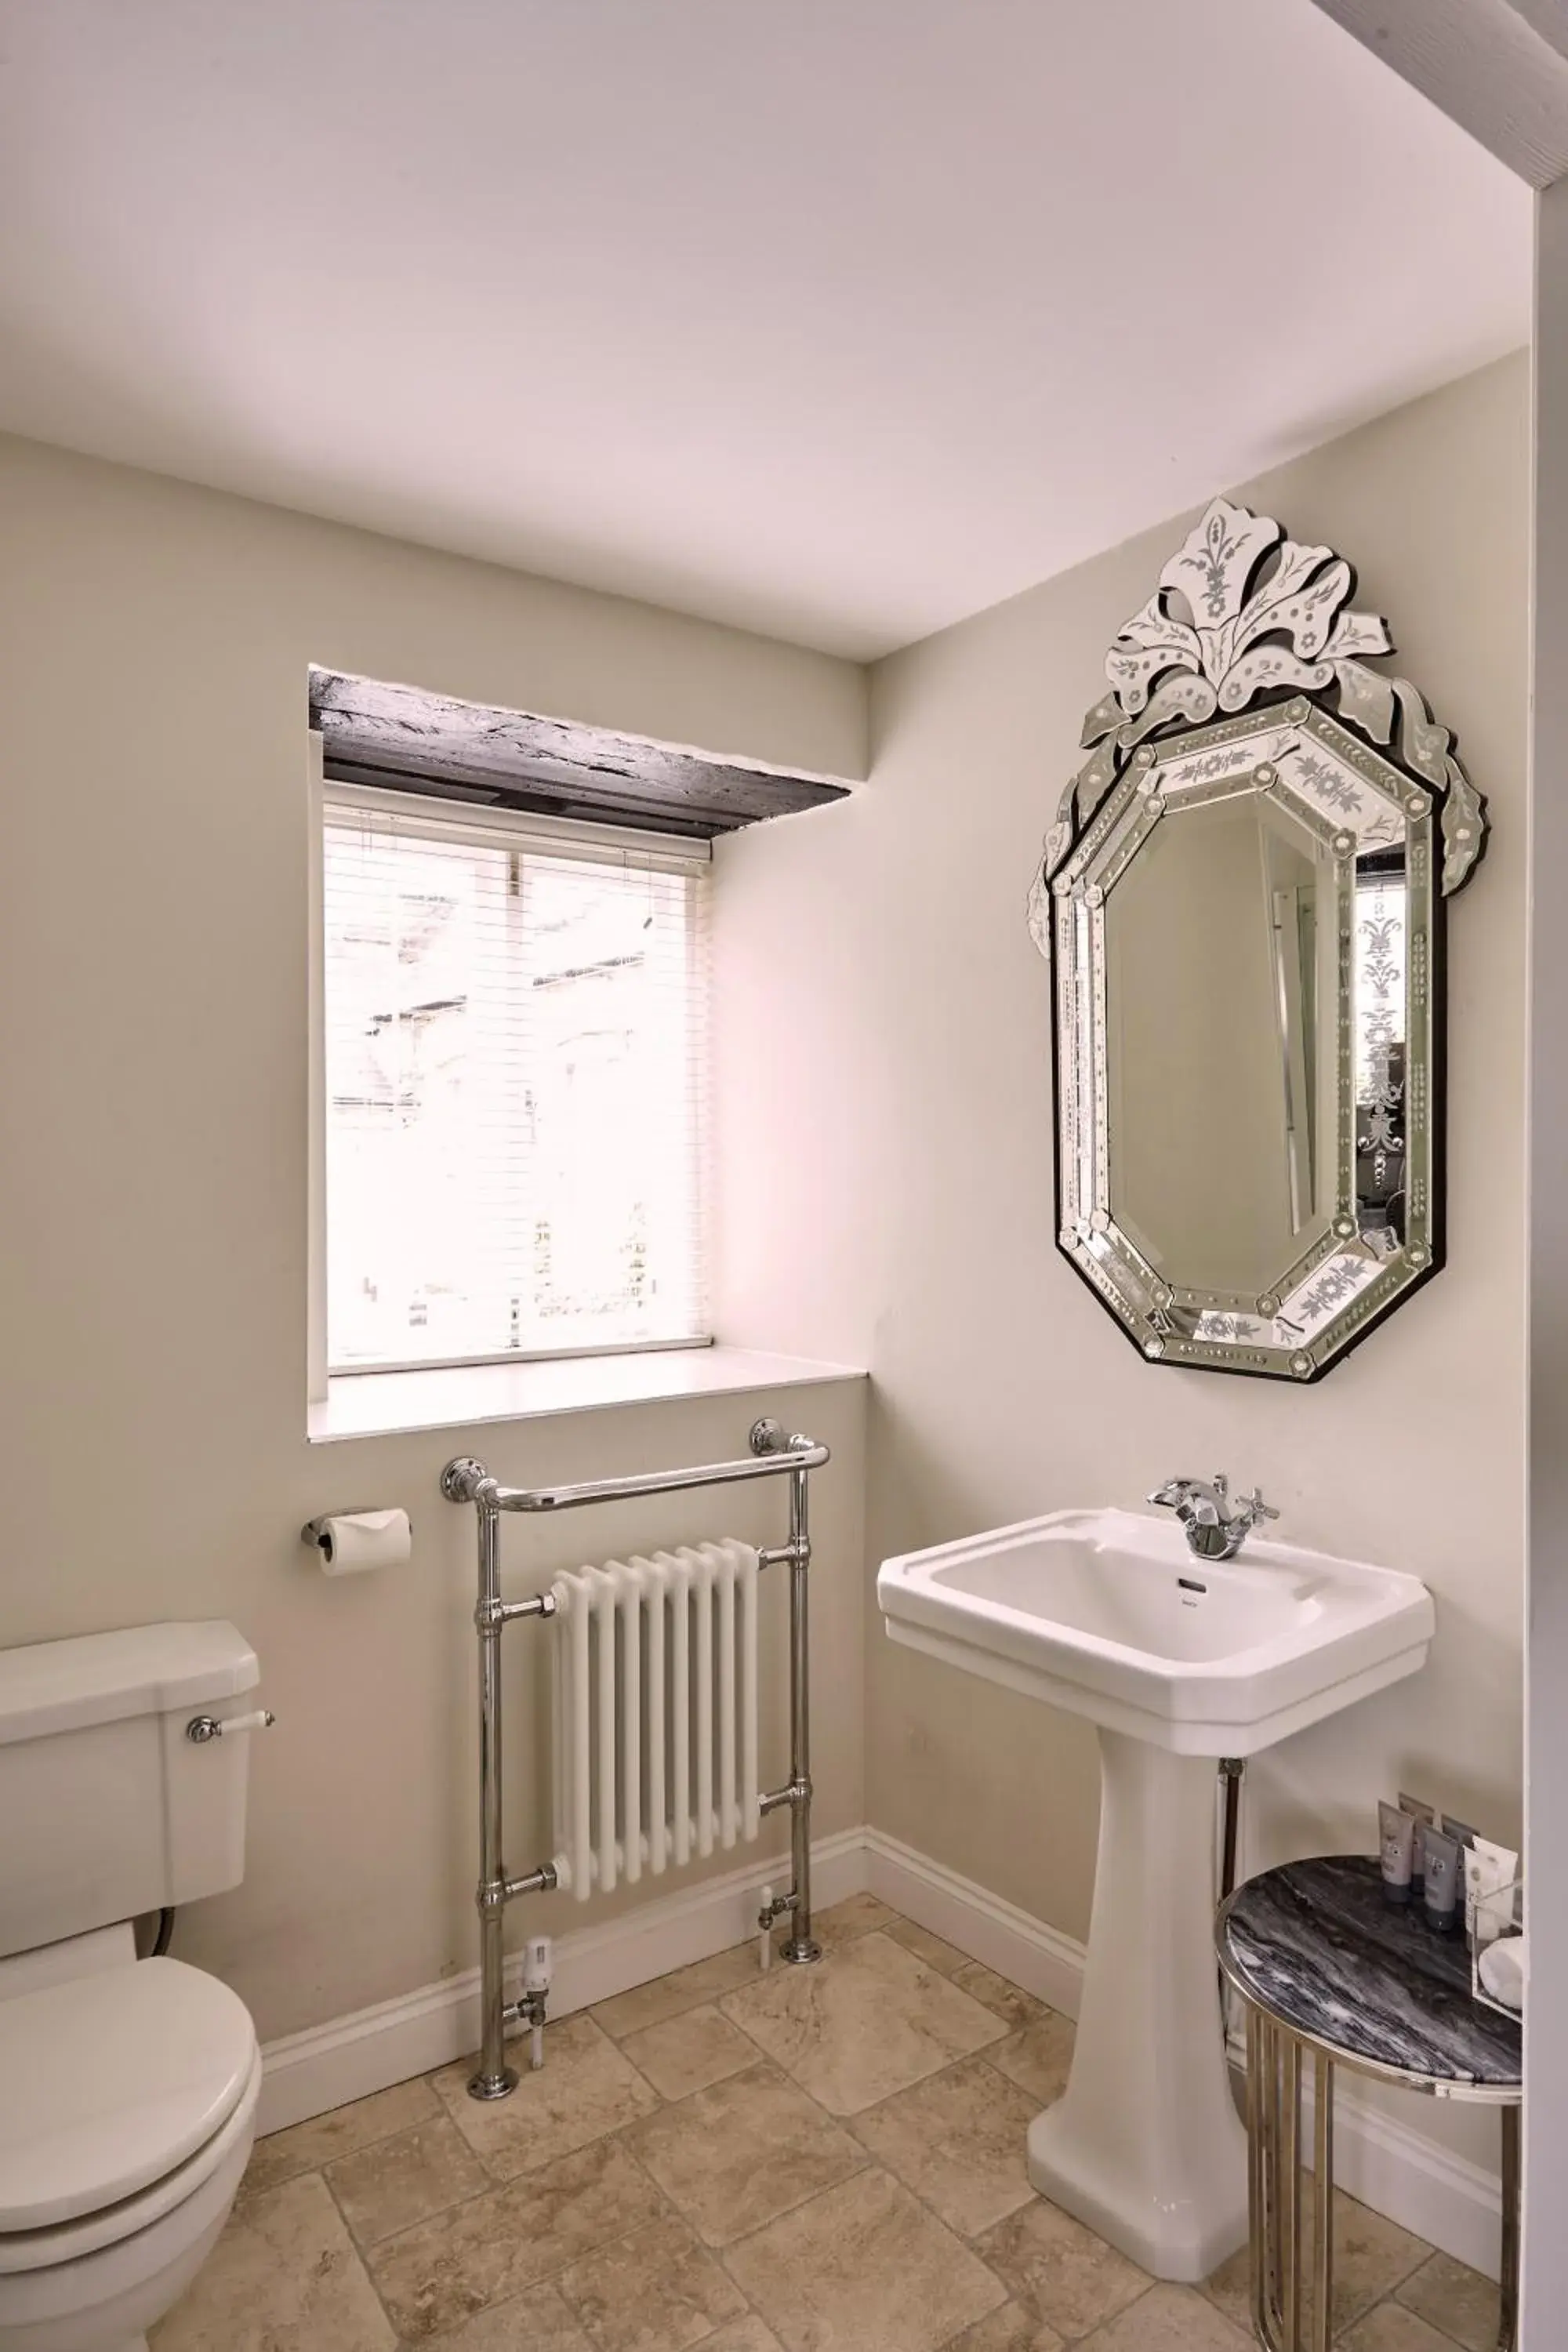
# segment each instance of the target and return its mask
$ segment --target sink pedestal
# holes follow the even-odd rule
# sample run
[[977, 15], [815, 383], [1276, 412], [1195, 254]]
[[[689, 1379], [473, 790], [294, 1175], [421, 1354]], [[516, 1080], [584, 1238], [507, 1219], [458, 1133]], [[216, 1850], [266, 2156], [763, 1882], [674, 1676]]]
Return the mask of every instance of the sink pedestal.
[[1028, 2171], [1033, 2186], [1159, 2278], [1192, 2282], [1206, 2277], [1247, 2239], [1246, 2137], [1232, 2099], [1221, 2032], [1214, 1936], [1216, 1759], [1177, 1755], [1132, 1737], [1100, 1727], [1102, 1794], [1090, 1935], [1070, 2083], [1060, 2101], [1035, 2119], [1028, 2135]]

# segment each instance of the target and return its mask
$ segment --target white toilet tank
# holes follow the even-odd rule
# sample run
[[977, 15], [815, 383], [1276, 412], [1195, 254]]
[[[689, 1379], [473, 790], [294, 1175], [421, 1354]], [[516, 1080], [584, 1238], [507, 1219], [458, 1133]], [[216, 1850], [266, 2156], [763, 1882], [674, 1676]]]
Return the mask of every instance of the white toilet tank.
[[243, 1875], [249, 1732], [193, 1743], [186, 1729], [195, 1717], [236, 1712], [227, 1703], [256, 1685], [259, 1672], [256, 1654], [232, 1623], [215, 1622], [162, 1623], [0, 1652], [0, 1956], [10, 1955], [234, 1886]]

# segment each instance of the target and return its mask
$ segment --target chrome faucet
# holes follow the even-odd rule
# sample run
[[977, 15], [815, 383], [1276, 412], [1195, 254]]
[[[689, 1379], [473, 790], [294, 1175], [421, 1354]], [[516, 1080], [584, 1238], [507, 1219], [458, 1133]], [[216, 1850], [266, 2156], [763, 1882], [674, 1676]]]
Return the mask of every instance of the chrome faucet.
[[1279, 1512], [1267, 1505], [1257, 1488], [1231, 1507], [1226, 1475], [1220, 1473], [1208, 1482], [1184, 1476], [1173, 1477], [1147, 1496], [1149, 1503], [1173, 1510], [1183, 1525], [1190, 1549], [1201, 1559], [1223, 1560], [1235, 1557], [1249, 1531], [1262, 1519], [1278, 1519]]

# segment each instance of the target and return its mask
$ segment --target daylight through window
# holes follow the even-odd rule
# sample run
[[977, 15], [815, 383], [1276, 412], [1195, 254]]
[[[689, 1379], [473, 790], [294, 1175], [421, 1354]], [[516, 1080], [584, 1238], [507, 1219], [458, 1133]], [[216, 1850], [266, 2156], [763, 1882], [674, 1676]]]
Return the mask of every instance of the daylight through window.
[[704, 1336], [703, 1220], [707, 987], [705, 850], [519, 827], [340, 803], [329, 786], [323, 848], [328, 1347], [333, 1370], [667, 1345]]

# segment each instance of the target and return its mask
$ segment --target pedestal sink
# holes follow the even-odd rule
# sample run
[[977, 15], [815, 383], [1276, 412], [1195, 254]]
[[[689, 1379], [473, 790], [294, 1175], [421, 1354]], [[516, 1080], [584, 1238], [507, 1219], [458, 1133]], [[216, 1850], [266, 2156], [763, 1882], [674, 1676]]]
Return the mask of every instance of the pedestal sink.
[[1432, 1598], [1416, 1578], [1251, 1538], [1239, 1558], [1219, 1563], [1194, 1558], [1176, 1526], [1113, 1509], [1062, 1512], [882, 1563], [877, 1591], [890, 1637], [935, 1658], [1092, 1719], [1099, 1727], [1103, 1782], [1097, 1874], [1075, 2055], [1068, 2092], [1030, 2126], [1027, 2165], [1035, 2186], [1160, 2278], [1205, 2278], [1247, 2236], [1246, 2142], [1230, 2094], [1218, 2014], [1212, 1937], [1216, 1759], [1250, 1755], [1415, 1672], [1425, 1663], [1435, 1625]]

